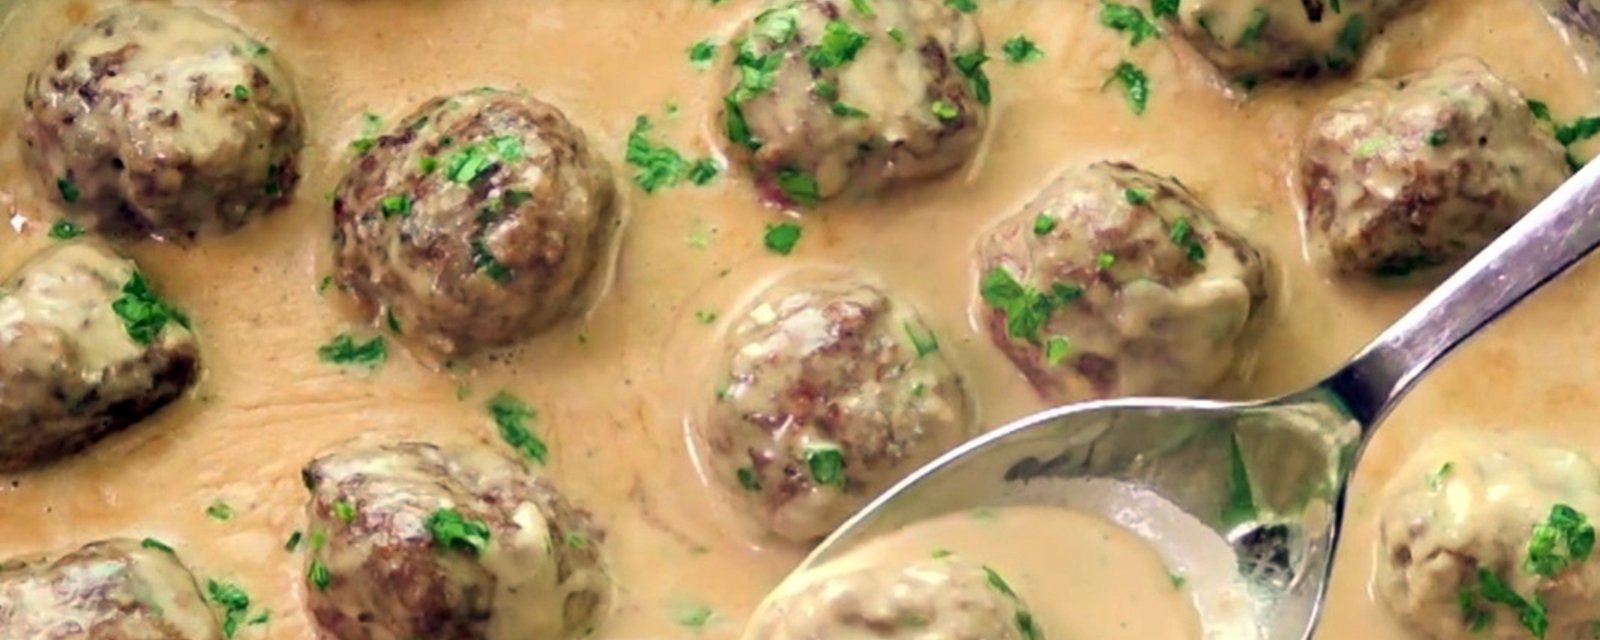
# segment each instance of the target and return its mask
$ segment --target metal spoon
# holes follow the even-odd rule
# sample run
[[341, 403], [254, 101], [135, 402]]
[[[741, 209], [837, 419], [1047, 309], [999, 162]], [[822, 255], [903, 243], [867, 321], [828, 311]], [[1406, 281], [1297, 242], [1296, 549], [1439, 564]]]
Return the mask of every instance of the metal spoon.
[[1346, 487], [1363, 449], [1390, 410], [1425, 372], [1461, 343], [1600, 246], [1600, 164], [1593, 162], [1462, 268], [1335, 373], [1310, 389], [1272, 400], [1240, 403], [1176, 399], [1126, 399], [1065, 406], [1030, 416], [964, 444], [917, 471], [871, 503], [820, 545], [796, 572], [824, 563], [873, 537], [942, 514], [1009, 505], [1052, 504], [1097, 510], [1133, 530], [1168, 558], [1198, 572], [1227, 574], [1191, 583], [1206, 638], [1307, 639], [1315, 631], [1339, 534]]

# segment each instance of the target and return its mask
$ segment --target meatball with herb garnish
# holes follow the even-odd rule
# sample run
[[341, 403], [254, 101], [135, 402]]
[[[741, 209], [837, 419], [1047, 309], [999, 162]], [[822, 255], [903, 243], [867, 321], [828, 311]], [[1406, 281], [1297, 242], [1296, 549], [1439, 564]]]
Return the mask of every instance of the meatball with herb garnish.
[[1419, 452], [1402, 467], [1386, 489], [1380, 511], [1378, 559], [1374, 584], [1376, 600], [1422, 637], [1449, 640], [1484, 637], [1498, 640], [1590, 637], [1593, 622], [1600, 619], [1600, 565], [1594, 556], [1595, 530], [1592, 518], [1600, 517], [1600, 469], [1578, 452], [1525, 436], [1447, 430], [1415, 450]]
[[1177, 15], [1179, 33], [1224, 74], [1235, 80], [1248, 83], [1263, 77], [1312, 73], [1322, 70], [1344, 71], [1355, 67], [1371, 38], [1396, 17], [1421, 4], [1421, 0], [1184, 0]]
[[703, 436], [712, 452], [712, 471], [723, 485], [747, 498], [762, 525], [781, 538], [803, 543], [823, 537], [877, 494], [914, 469], [965, 440], [972, 432], [971, 400], [939, 349], [937, 339], [911, 308], [847, 271], [796, 274], [762, 291], [733, 328], [720, 363], [718, 384]]
[[835, 570], [827, 566], [817, 569], [822, 575], [800, 574], [795, 585], [782, 585], [755, 614], [743, 637], [747, 640], [907, 640], [933, 638], [956, 640], [1043, 640], [1044, 636], [1025, 602], [996, 570], [951, 557], [909, 564]]
[[1100, 163], [1061, 174], [1020, 212], [1004, 219], [982, 239], [978, 252], [981, 318], [993, 341], [1046, 398], [1060, 402], [1138, 395], [1195, 395], [1209, 390], [1229, 371], [1252, 318], [1262, 309], [1266, 296], [1264, 258], [1249, 243], [1225, 226], [1180, 183], [1121, 163]]
[[309, 539], [306, 579], [310, 614], [325, 634], [340, 640], [501, 640], [527, 638], [576, 638], [592, 632], [605, 613], [611, 587], [600, 556], [601, 533], [585, 513], [572, 507], [555, 487], [520, 463], [479, 446], [444, 448], [422, 442], [379, 446], [356, 446], [314, 459], [301, 472], [312, 497], [307, 507]]
[[188, 240], [201, 232], [229, 232], [286, 200], [297, 181], [296, 159], [303, 142], [301, 111], [291, 82], [267, 47], [221, 19], [191, 8], [145, 3], [114, 9], [66, 36], [47, 63], [29, 76], [24, 97], [25, 116], [20, 128], [26, 162], [67, 207], [68, 216], [92, 230], [119, 235], [148, 235], [175, 240]]
[[763, 198], [783, 206], [811, 206], [851, 189], [866, 194], [898, 184], [931, 177], [953, 170], [975, 154], [987, 122], [989, 86], [983, 71], [984, 43], [976, 19], [940, 0], [874, 0], [869, 6], [844, 0], [781, 0], [755, 16], [735, 40], [720, 124], [736, 160], [746, 163]]
[[119, 539], [92, 543], [53, 561], [0, 562], [0, 630], [5, 638], [48, 640], [74, 638], [101, 640], [222, 640], [223, 633], [191, 573], [168, 547], [155, 540], [138, 541]]
[[135, 264], [99, 241], [83, 239], [55, 245], [28, 261], [0, 287], [0, 471], [13, 471], [45, 463], [78, 451], [109, 434], [131, 426], [181, 395], [197, 378], [199, 348], [183, 313], [157, 295]]
[[1361, 85], [1328, 104], [1314, 119], [1304, 144], [1300, 166], [1310, 244], [1337, 272], [1402, 276], [1419, 269], [1459, 262], [1476, 253], [1558, 187], [1570, 175], [1562, 145], [1538, 122], [1521, 94], [1474, 59], [1455, 59], [1433, 70], [1393, 80], [1377, 80]]
[[397, 333], [427, 359], [442, 361], [509, 344], [547, 328], [574, 312], [605, 254], [605, 244], [617, 224], [609, 167], [591, 148], [584, 133], [554, 107], [521, 92], [483, 88], [428, 101], [353, 161], [334, 197], [336, 260], [340, 285], [353, 294], [369, 317]]

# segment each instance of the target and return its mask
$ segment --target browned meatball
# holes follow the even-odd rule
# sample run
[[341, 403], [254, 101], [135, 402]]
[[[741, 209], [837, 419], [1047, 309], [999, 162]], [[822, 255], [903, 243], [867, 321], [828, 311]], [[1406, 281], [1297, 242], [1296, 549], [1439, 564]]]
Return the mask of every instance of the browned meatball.
[[30, 74], [24, 98], [25, 118], [20, 128], [27, 162], [77, 221], [102, 232], [187, 239], [202, 231], [229, 231], [285, 200], [297, 181], [296, 159], [303, 142], [300, 108], [289, 78], [265, 46], [227, 22], [195, 9], [143, 2], [112, 10], [67, 35], [46, 65]]
[[613, 189], [607, 165], [590, 147], [585, 136], [559, 110], [524, 93], [485, 88], [430, 100], [404, 119], [398, 129], [378, 139], [372, 149], [356, 159], [335, 193], [336, 253], [340, 284], [354, 295], [373, 319], [381, 318], [427, 358], [437, 360], [469, 355], [484, 348], [503, 346], [544, 329], [573, 312], [605, 252], [605, 242], [619, 222], [612, 207]]
[[77, 451], [115, 431], [129, 427], [173, 400], [195, 382], [200, 351], [182, 313], [156, 295], [133, 263], [98, 241], [78, 240], [54, 246], [28, 261], [0, 287], [0, 471], [12, 471], [44, 463]]
[[1311, 245], [1339, 272], [1401, 276], [1417, 269], [1457, 262], [1474, 255], [1561, 184], [1569, 174], [1562, 145], [1535, 119], [1522, 95], [1474, 59], [1455, 59], [1435, 69], [1393, 80], [1369, 81], [1329, 103], [1313, 120], [1304, 147], [1300, 168]]
[[173, 553], [157, 544], [118, 539], [91, 543], [52, 562], [44, 561], [0, 562], [0, 638], [34, 640], [222, 640], [223, 633], [193, 577]]
[[971, 402], [961, 382], [938, 350], [938, 342], [913, 309], [849, 272], [822, 271], [795, 275], [764, 290], [734, 328], [721, 357], [716, 401], [709, 411], [705, 433], [718, 481], [747, 498], [764, 526], [780, 537], [803, 543], [824, 536], [877, 494], [914, 469], [966, 439], [972, 432]]
[[785, 206], [812, 205], [852, 188], [863, 193], [945, 173], [961, 165], [975, 153], [987, 123], [988, 83], [982, 72], [984, 42], [976, 19], [939, 0], [874, 0], [866, 14], [846, 0], [778, 0], [756, 15], [736, 39], [720, 123], [734, 156], [749, 165], [758, 188], [768, 200]]
[[304, 467], [303, 476], [312, 497], [307, 508], [309, 527], [308, 604], [318, 627], [338, 640], [503, 640], [577, 637], [593, 631], [604, 614], [611, 587], [600, 558], [601, 535], [586, 513], [572, 508], [554, 486], [519, 463], [481, 446], [446, 448], [415, 442], [381, 446], [356, 446], [317, 458]]
[[1369, 41], [1394, 18], [1421, 4], [1424, 0], [1183, 0], [1178, 18], [1179, 33], [1224, 74], [1242, 80], [1264, 76], [1310, 73], [1326, 69], [1344, 71], [1353, 68], [1364, 52]]
[[978, 253], [982, 318], [992, 339], [1046, 398], [1060, 402], [1138, 395], [1192, 395], [1208, 391], [1229, 371], [1250, 321], [1264, 306], [1266, 291], [1263, 258], [1255, 248], [1224, 225], [1179, 182], [1121, 163], [1101, 163], [1063, 173], [1021, 211], [1004, 219], [981, 240]]

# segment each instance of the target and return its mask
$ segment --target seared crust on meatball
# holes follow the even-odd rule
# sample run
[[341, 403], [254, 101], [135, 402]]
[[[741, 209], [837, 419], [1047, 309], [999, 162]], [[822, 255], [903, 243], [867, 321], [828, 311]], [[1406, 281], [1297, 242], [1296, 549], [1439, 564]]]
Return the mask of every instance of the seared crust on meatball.
[[1178, 181], [1145, 172], [1129, 164], [1104, 162], [1062, 173], [1020, 212], [1002, 220], [982, 239], [978, 251], [981, 317], [993, 341], [1047, 399], [1062, 402], [1136, 395], [1194, 395], [1210, 390], [1229, 371], [1251, 320], [1263, 306], [1267, 295], [1263, 257], [1254, 247], [1223, 224]]
[[1594, 517], [1600, 517], [1600, 469], [1579, 453], [1527, 436], [1447, 429], [1420, 446], [1385, 489], [1379, 523], [1379, 548], [1374, 585], [1376, 600], [1422, 637], [1444, 640], [1483, 637], [1505, 640], [1533, 638], [1527, 623], [1505, 597], [1486, 594], [1500, 584], [1525, 601], [1539, 603], [1549, 630], [1540, 637], [1569, 639], [1592, 636], [1592, 623], [1600, 617], [1600, 561], [1594, 557]]
[[1178, 23], [1179, 33], [1221, 72], [1232, 79], [1249, 82], [1263, 77], [1313, 73], [1324, 70], [1345, 71], [1354, 67], [1371, 39], [1396, 17], [1421, 4], [1419, 0], [1186, 0], [1181, 5]]
[[984, 43], [976, 19], [938, 0], [873, 0], [871, 15], [865, 15], [845, 0], [779, 0], [757, 15], [735, 40], [720, 123], [734, 157], [748, 165], [763, 197], [782, 206], [812, 205], [852, 189], [864, 193], [942, 174], [962, 165], [977, 149], [987, 122], [988, 85], [981, 75]]
[[908, 640], [932, 638], [951, 640], [1044, 640], [1025, 602], [995, 570], [952, 557], [905, 565], [872, 566], [839, 570], [824, 566], [818, 576], [801, 574], [798, 585], [785, 584], [758, 609], [743, 637], [748, 640]]
[[135, 264], [96, 240], [78, 240], [53, 246], [26, 263], [0, 289], [0, 471], [13, 471], [44, 463], [75, 452], [109, 434], [131, 426], [183, 393], [196, 379], [200, 352], [195, 337], [184, 325], [182, 314], [155, 295]]
[[1304, 145], [1300, 167], [1310, 241], [1337, 272], [1400, 275], [1421, 268], [1458, 262], [1475, 254], [1557, 188], [1570, 175], [1562, 145], [1535, 118], [1522, 95], [1475, 59], [1454, 59], [1433, 70], [1396, 79], [1369, 81], [1329, 103], [1313, 120]]
[[223, 634], [192, 575], [171, 551], [131, 540], [116, 539], [91, 543], [54, 561], [0, 562], [0, 629], [6, 639], [61, 640], [84, 638], [95, 640], [222, 640]]
[[381, 446], [355, 446], [312, 460], [301, 473], [312, 496], [307, 508], [311, 541], [307, 574], [309, 608], [318, 626], [331, 637], [343, 640], [503, 640], [576, 637], [594, 630], [605, 613], [611, 587], [599, 553], [603, 535], [586, 513], [573, 508], [547, 479], [534, 475], [526, 466], [481, 446], [447, 448], [412, 442]]
[[30, 74], [24, 97], [26, 116], [20, 128], [27, 161], [49, 191], [61, 199], [75, 220], [99, 232], [183, 240], [205, 231], [230, 231], [286, 200], [298, 179], [296, 160], [304, 138], [300, 109], [290, 79], [265, 46], [225, 21], [195, 9], [148, 2], [114, 9], [65, 36], [46, 65]]
[[911, 308], [851, 272], [832, 271], [795, 274], [761, 292], [728, 337], [718, 373], [716, 399], [707, 416], [706, 437], [718, 481], [749, 500], [762, 524], [776, 535], [799, 543], [826, 535], [871, 498], [914, 469], [966, 439], [972, 432], [972, 404], [961, 382], [937, 348], [937, 340]]
[[614, 189], [606, 162], [592, 150], [585, 135], [557, 109], [524, 93], [485, 88], [429, 100], [354, 162], [335, 193], [336, 255], [340, 284], [354, 295], [371, 318], [398, 332], [427, 358], [438, 360], [469, 355], [481, 349], [506, 345], [550, 326], [573, 312], [605, 252], [605, 244], [619, 221], [612, 207]]

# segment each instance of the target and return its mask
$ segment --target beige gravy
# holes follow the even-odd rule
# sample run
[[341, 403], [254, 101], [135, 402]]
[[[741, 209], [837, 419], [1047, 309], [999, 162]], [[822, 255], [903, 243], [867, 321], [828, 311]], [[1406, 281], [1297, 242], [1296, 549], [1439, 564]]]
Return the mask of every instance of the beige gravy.
[[[970, 255], [979, 230], [1025, 204], [1060, 168], [1119, 158], [1180, 178], [1227, 221], [1273, 257], [1274, 296], [1257, 351], [1217, 395], [1246, 398], [1290, 391], [1319, 378], [1421, 296], [1416, 288], [1336, 285], [1303, 260], [1291, 178], [1296, 141], [1314, 108], [1351, 81], [1265, 85], [1244, 102], [1227, 92], [1205, 63], [1169, 38], [1129, 48], [1125, 37], [1099, 25], [1095, 2], [979, 0], [994, 85], [993, 125], [977, 161], [946, 178], [873, 201], [840, 201], [804, 217], [805, 235], [792, 257], [764, 251], [761, 229], [778, 218], [737, 173], [647, 196], [631, 184], [622, 149], [637, 115], [651, 115], [659, 135], [690, 157], [712, 154], [721, 75], [691, 66], [686, 49], [706, 37], [721, 42], [758, 1], [754, 0], [433, 0], [213, 0], [200, 3], [267, 43], [295, 77], [309, 121], [302, 181], [290, 206], [238, 232], [185, 249], [149, 242], [129, 248], [154, 284], [192, 316], [203, 348], [205, 377], [196, 392], [145, 423], [51, 468], [0, 481], [0, 556], [72, 547], [110, 536], [156, 536], [174, 546], [199, 575], [235, 581], [272, 614], [269, 624], [241, 630], [241, 637], [294, 640], [313, 636], [301, 603], [304, 565], [283, 543], [304, 521], [299, 468], [318, 453], [362, 433], [440, 441], [495, 438], [484, 401], [509, 389], [539, 409], [538, 429], [551, 447], [550, 475], [609, 531], [606, 548], [619, 593], [600, 638], [735, 638], [754, 607], [804, 553], [755, 536], [698, 473], [684, 431], [713, 388], [702, 375], [720, 327], [697, 322], [696, 311], [729, 312], [769, 277], [800, 265], [842, 263], [870, 271], [921, 311], [978, 402], [980, 424], [991, 428], [1043, 407], [1029, 386], [979, 332], [969, 315], [975, 283]], [[397, 350], [376, 373], [342, 370], [318, 361], [315, 350], [351, 323], [316, 285], [328, 272], [331, 192], [369, 110], [389, 124], [427, 98], [484, 84], [521, 85], [563, 109], [617, 167], [627, 227], [613, 282], [587, 317], [557, 327], [513, 352], [438, 374]], [[1600, 266], [1591, 264], [1551, 287], [1449, 362], [1396, 413], [1362, 467], [1322, 638], [1396, 640], [1404, 637], [1368, 598], [1375, 490], [1425, 435], [1461, 425], [1542, 433], [1600, 456], [1591, 425], [1600, 414], [1600, 366], [1589, 354], [1600, 353]], [[1535, 0], [1433, 0], [1424, 11], [1398, 21], [1378, 41], [1355, 75], [1395, 75], [1426, 68], [1453, 54], [1472, 53], [1565, 119], [1600, 110], [1599, 83]], [[0, 274], [43, 247], [56, 212], [21, 164], [17, 131], [24, 78], [61, 34], [110, 0], [12, 0], [0, 15], [0, 217]], [[1138, 118], [1104, 78], [1123, 57], [1144, 66], [1153, 81], [1149, 111]], [[1100, 586], [1176, 604], [1156, 566]], [[1013, 66], [997, 56], [1001, 42], [1026, 33], [1046, 52], [1043, 60]], [[1076, 612], [1043, 592], [1033, 602], [1055, 621]], [[1117, 621], [1089, 616], [1061, 622], [1069, 631]], [[205, 515], [219, 499], [236, 513], [225, 523]]]

